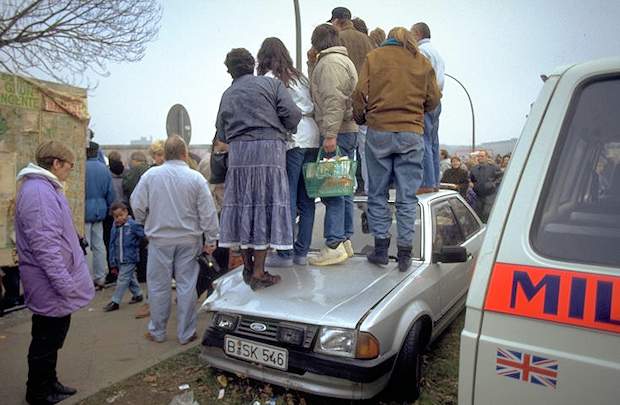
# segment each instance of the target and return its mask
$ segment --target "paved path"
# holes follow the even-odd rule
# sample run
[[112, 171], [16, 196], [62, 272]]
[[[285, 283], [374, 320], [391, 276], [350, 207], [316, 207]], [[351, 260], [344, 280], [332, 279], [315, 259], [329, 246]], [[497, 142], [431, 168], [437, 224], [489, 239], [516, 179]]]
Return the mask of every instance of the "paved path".
[[[147, 319], [135, 319], [134, 314], [140, 304], [134, 305], [122, 304], [120, 310], [110, 313], [103, 313], [102, 308], [111, 298], [114, 288], [112, 287], [98, 293], [89, 306], [72, 315], [70, 330], [64, 346], [59, 352], [58, 373], [61, 382], [79, 389], [78, 394], [63, 402], [63, 405], [73, 404], [112, 384], [122, 380], [167, 358], [198, 344], [199, 340], [182, 347], [176, 339], [176, 307], [173, 303], [172, 314], [168, 326], [168, 340], [163, 343], [148, 342], [143, 336], [146, 331]], [[0, 317], [0, 403], [8, 405], [25, 405], [25, 384], [27, 377], [27, 353], [30, 342], [31, 314], [27, 309]], [[199, 315], [198, 334], [202, 335], [205, 326], [204, 317]], [[129, 294], [125, 294], [125, 301], [129, 301]]]

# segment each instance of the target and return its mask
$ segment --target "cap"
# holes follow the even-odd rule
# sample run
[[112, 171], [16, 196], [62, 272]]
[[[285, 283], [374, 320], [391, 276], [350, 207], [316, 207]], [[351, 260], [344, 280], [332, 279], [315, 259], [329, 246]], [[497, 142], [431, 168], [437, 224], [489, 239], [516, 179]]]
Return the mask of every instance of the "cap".
[[341, 19], [350, 20], [351, 18], [351, 14], [350, 10], [344, 7], [337, 7], [332, 10], [332, 15], [330, 19], [326, 22], [330, 22], [334, 19]]

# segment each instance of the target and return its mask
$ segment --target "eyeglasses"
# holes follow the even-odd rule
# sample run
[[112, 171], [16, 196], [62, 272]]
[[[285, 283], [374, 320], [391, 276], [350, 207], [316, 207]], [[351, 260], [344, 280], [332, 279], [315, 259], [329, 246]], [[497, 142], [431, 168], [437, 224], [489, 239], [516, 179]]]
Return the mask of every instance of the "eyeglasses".
[[72, 162], [70, 162], [66, 160], [58, 159], [60, 161], [64, 163], [68, 163], [71, 169], [73, 169], [75, 164]]

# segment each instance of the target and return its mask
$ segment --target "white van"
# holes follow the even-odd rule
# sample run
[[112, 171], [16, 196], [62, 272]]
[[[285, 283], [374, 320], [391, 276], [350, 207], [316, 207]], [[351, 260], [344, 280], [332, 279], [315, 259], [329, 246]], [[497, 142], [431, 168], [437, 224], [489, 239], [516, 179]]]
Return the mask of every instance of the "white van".
[[560, 68], [548, 77], [538, 98], [533, 106], [513, 155], [491, 215], [468, 295], [465, 326], [461, 338], [459, 385], [459, 404], [620, 404], [620, 57]]

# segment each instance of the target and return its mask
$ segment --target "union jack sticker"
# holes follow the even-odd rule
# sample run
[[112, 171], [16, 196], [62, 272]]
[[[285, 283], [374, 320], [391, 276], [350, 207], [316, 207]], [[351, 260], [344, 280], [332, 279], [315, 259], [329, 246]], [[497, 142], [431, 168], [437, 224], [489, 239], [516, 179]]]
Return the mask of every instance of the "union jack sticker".
[[559, 372], [559, 365], [557, 360], [547, 358], [522, 352], [500, 348], [497, 348], [496, 363], [496, 372], [498, 375], [552, 388], [556, 388]]

